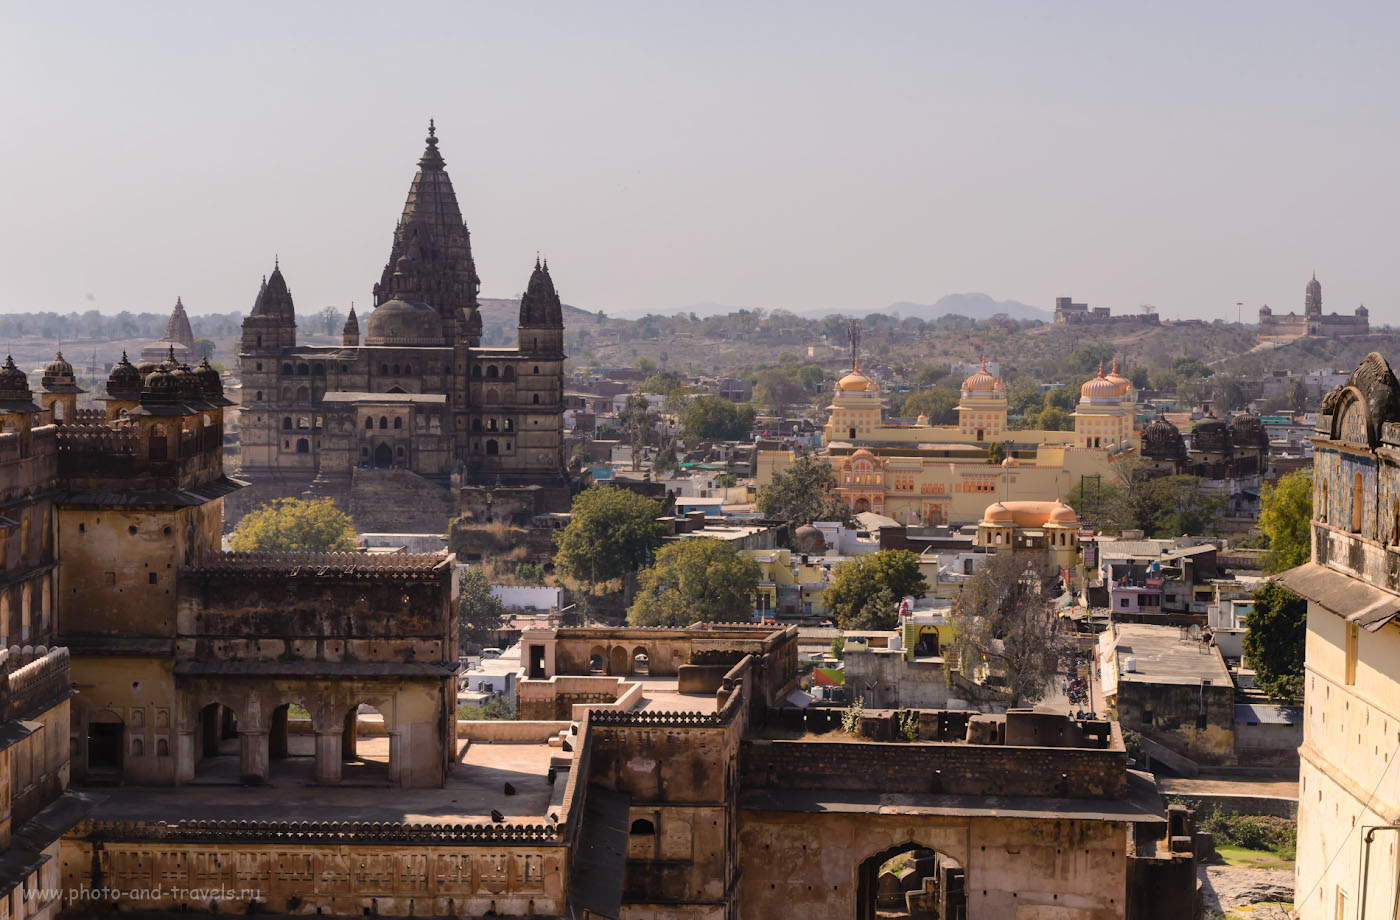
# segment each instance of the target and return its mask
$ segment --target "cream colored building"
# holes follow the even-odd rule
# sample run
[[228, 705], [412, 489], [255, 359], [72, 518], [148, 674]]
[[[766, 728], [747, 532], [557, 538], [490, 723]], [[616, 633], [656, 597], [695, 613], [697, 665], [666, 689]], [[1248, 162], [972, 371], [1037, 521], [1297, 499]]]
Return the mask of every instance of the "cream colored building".
[[[1008, 402], [1004, 382], [982, 368], [962, 383], [956, 426], [934, 426], [922, 415], [912, 424], [886, 424], [879, 384], [856, 368], [838, 382], [823, 437], [842, 499], [856, 512], [873, 511], [908, 525], [965, 524], [979, 521], [990, 499], [1049, 501], [1062, 498], [1085, 477], [1111, 484], [1122, 478], [1112, 461], [1139, 448], [1133, 410], [1137, 394], [1115, 366], [1109, 375], [1100, 374], [1083, 385], [1073, 431], [1011, 430], [1007, 423]], [[757, 460], [757, 482], [761, 486], [796, 459], [788, 451], [763, 451]], [[987, 463], [991, 444], [1003, 444], [1009, 457], [1001, 465]]]
[[1298, 833], [1295, 890], [1297, 916], [1311, 920], [1392, 920], [1396, 917], [1397, 877], [1400, 866], [1400, 670], [1400, 448], [1400, 385], [1381, 355], [1372, 352], [1344, 383], [1325, 396], [1314, 436], [1314, 510], [1311, 561], [1274, 579], [1308, 600], [1304, 693], [1304, 738], [1300, 754]]

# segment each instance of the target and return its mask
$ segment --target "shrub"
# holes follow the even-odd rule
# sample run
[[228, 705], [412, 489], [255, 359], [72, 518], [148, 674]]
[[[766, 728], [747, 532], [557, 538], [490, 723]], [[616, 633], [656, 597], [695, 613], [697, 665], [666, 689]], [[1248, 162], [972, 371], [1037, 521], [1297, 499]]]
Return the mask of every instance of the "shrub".
[[843, 710], [841, 720], [842, 731], [848, 734], [859, 735], [863, 711], [863, 701], [858, 698], [849, 706]]

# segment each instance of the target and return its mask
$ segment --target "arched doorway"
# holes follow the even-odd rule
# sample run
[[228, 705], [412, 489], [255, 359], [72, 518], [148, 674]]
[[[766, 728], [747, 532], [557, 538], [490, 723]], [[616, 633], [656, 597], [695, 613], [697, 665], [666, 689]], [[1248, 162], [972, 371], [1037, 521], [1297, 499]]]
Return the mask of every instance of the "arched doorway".
[[240, 765], [240, 741], [237, 716], [232, 708], [217, 702], [211, 702], [200, 709], [197, 724], [195, 777], [199, 781], [217, 783], [238, 781]]
[[854, 513], [864, 513], [870, 511], [870, 504], [868, 500], [864, 498], [858, 498], [855, 502], [853, 507]]
[[966, 920], [966, 898], [964, 870], [958, 862], [943, 854], [911, 841], [879, 852], [862, 861], [858, 869], [856, 909], [857, 920], [894, 920], [904, 918], [933, 916], [945, 920]]
[[269, 777], [296, 778], [310, 783], [314, 778], [315, 738], [309, 711], [298, 702], [286, 702], [273, 709], [268, 736]]
[[374, 455], [374, 463], [376, 468], [385, 469], [392, 467], [393, 459], [392, 449], [387, 444], [381, 443], [375, 448]]
[[392, 726], [381, 710], [368, 703], [361, 703], [350, 707], [344, 718], [342, 730], [341, 753], [343, 763], [341, 784], [376, 785], [389, 785], [396, 773], [394, 760], [398, 754], [391, 730]]
[[625, 676], [630, 674], [631, 657], [625, 647], [617, 646], [610, 651], [610, 674], [620, 676]]

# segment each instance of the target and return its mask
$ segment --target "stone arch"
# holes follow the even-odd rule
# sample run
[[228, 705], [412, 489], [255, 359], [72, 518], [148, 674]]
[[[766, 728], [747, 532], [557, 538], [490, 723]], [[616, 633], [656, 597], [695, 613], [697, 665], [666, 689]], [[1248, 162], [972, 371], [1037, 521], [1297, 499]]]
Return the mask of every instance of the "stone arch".
[[486, 370], [486, 379], [497, 379], [499, 376], [499, 371], [498, 367], [494, 365], [489, 365]]
[[503, 379], [509, 381], [514, 380], [516, 375], [513, 366], [507, 365], [504, 369], [502, 375]]
[[393, 428], [400, 431], [403, 427], [403, 419], [399, 416], [395, 416], [393, 420]]
[[499, 454], [499, 444], [497, 440], [493, 439], [487, 439], [485, 453], [489, 456], [495, 456]]
[[605, 649], [601, 645], [590, 648], [588, 663], [588, 671], [591, 673], [601, 674], [606, 672], [607, 657]]
[[1353, 474], [1353, 479], [1351, 491], [1351, 511], [1350, 530], [1354, 533], [1359, 533], [1363, 530], [1364, 519], [1365, 481], [1362, 473], [1358, 471]]
[[297, 438], [295, 449], [298, 454], [306, 454], [310, 452], [310, 444], [308, 438]]
[[374, 426], [374, 421], [373, 417], [366, 417], [364, 427], [368, 430], [372, 430]]
[[471, 377], [474, 379], [480, 379], [482, 376], [482, 371], [481, 366], [477, 365], [473, 365], [471, 373]]
[[853, 509], [854, 513], [864, 513], [870, 511], [870, 504], [867, 498], [859, 498], [854, 502]]
[[631, 663], [627, 648], [623, 646], [615, 646], [610, 650], [609, 661], [610, 666], [609, 673], [614, 675], [625, 676], [631, 674]]
[[297, 388], [295, 396], [295, 400], [298, 402], [310, 402], [310, 390], [307, 386], [302, 386]]
[[494, 404], [498, 403], [500, 399], [499, 392], [496, 388], [492, 387], [487, 389], [485, 396], [485, 402], [488, 404]]
[[351, 704], [341, 718], [341, 756], [344, 780], [352, 782], [387, 783], [396, 781], [399, 774], [401, 751], [399, 747], [396, 725], [392, 717], [392, 706], [388, 700], [365, 696]]
[[[862, 860], [857, 866], [856, 889], [856, 920], [874, 920], [875, 916], [908, 915], [905, 895], [910, 892], [925, 892], [925, 896], [946, 908], [946, 917], [964, 917], [966, 908], [965, 878], [962, 866], [952, 857], [933, 848], [910, 840], [884, 849]], [[898, 876], [884, 870], [895, 860], [906, 854], [913, 856], [908, 865], [914, 873]], [[931, 876], [935, 879], [932, 886], [925, 885], [923, 881]]]
[[393, 456], [392, 451], [389, 445], [381, 442], [374, 450], [374, 464], [376, 468], [391, 468], [393, 461]]
[[381, 416], [378, 425], [379, 429], [384, 430], [388, 429], [388, 421], [387, 416]]
[[644, 646], [638, 646], [632, 649], [631, 660], [632, 669], [631, 673], [639, 675], [649, 675], [650, 659], [649, 650]]
[[308, 363], [299, 363], [297, 367], [297, 376], [308, 376], [310, 373], [310, 369]]
[[540, 397], [538, 393], [532, 395], [532, 404], [536, 405], [540, 404]]

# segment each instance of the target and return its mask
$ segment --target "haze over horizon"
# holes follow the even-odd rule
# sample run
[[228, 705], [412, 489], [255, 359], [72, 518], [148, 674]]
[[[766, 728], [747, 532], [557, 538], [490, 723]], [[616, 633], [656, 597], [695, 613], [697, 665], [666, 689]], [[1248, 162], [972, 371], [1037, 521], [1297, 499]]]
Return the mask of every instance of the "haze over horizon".
[[1259, 305], [1299, 312], [1306, 280], [1316, 270], [1328, 313], [1367, 304], [1373, 324], [1400, 323], [1400, 278], [1388, 269], [1399, 190], [1383, 177], [1398, 134], [1387, 104], [1400, 67], [1390, 47], [1400, 12], [1387, 5], [1230, 4], [1124, 5], [739, 3], [673, 4], [250, 3], [235, 5], [0, 3], [7, 53], [0, 61], [0, 265], [9, 284], [0, 311], [167, 312], [178, 294], [192, 314], [246, 310], [277, 253], [300, 310], [369, 305], [431, 116], [471, 234], [484, 297], [513, 297], [524, 286], [537, 251], [547, 256], [566, 302], [615, 314], [672, 313], [702, 302], [806, 311], [872, 309], [973, 291], [1050, 310], [1058, 294], [1128, 313], [1150, 303], [1166, 318], [1254, 318]]

